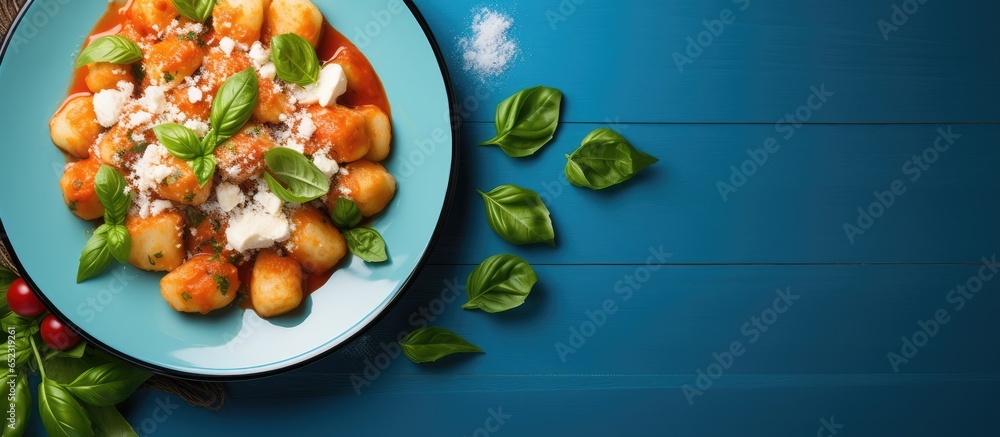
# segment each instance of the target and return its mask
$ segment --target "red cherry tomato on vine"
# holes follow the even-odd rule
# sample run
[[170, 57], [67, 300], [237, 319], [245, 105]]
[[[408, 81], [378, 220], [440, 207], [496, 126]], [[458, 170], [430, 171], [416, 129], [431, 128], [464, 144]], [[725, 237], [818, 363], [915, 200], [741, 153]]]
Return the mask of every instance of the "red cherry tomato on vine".
[[81, 340], [80, 336], [52, 314], [48, 314], [43, 320], [40, 326], [41, 337], [51, 348], [62, 351], [70, 349], [77, 345]]
[[17, 278], [9, 288], [7, 294], [7, 304], [14, 313], [24, 317], [35, 317], [40, 315], [46, 311], [45, 306], [22, 278]]

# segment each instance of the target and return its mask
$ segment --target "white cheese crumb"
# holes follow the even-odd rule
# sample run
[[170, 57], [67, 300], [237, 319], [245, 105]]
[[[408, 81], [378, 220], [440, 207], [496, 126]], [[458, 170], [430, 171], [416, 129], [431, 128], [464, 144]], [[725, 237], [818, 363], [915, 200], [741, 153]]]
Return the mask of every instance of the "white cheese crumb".
[[336, 161], [330, 159], [326, 153], [321, 154], [317, 154], [313, 155], [313, 162], [317, 167], [327, 178], [331, 178], [339, 172], [339, 166]]
[[312, 137], [315, 132], [317, 127], [310, 116], [304, 116], [301, 121], [299, 125], [298, 132], [301, 138], [307, 140]]
[[203, 98], [203, 92], [199, 88], [195, 87], [190, 87], [187, 92], [188, 96], [189, 103], [196, 103], [200, 102]]
[[325, 107], [332, 105], [340, 96], [346, 93], [348, 83], [345, 72], [341, 66], [335, 63], [329, 63], [320, 70], [319, 80], [315, 83], [304, 87], [297, 87], [293, 88], [293, 93], [300, 103], [307, 104], [318, 104]]
[[271, 57], [270, 50], [264, 48], [261, 42], [255, 40], [249, 51], [248, 55], [255, 67], [259, 70], [267, 64]]
[[166, 211], [172, 210], [174, 208], [172, 202], [165, 200], [156, 200], [150, 203], [149, 211], [149, 215], [154, 216], [158, 215]]
[[245, 213], [232, 218], [226, 231], [227, 242], [236, 250], [241, 252], [256, 249], [262, 249], [270, 247], [275, 243], [284, 241], [290, 238], [290, 232], [288, 219], [282, 215], [278, 216], [252, 213]]
[[283, 147], [291, 149], [304, 154], [304, 145], [298, 142], [293, 140], [289, 140]]
[[223, 37], [219, 43], [219, 47], [227, 56], [231, 55], [236, 45], [235, 41], [228, 37]]
[[193, 131], [200, 137], [202, 137], [206, 135], [210, 129], [210, 126], [206, 123], [202, 121], [196, 120], [188, 120], [182, 125]]
[[263, 211], [268, 214], [275, 215], [279, 214], [283, 206], [283, 201], [275, 195], [268, 189], [263, 189], [263, 187], [254, 195], [254, 201], [262, 207]]
[[259, 68], [259, 73], [263, 79], [273, 80], [276, 76], [276, 66], [272, 63], [268, 63]]
[[245, 198], [238, 185], [227, 183], [220, 183], [216, 189], [216, 193], [220, 207], [226, 212], [230, 212], [243, 202]]
[[165, 93], [168, 88], [164, 86], [150, 86], [146, 88], [144, 97], [142, 99], [142, 104], [147, 110], [153, 114], [160, 114], [166, 110], [167, 104]]
[[[146, 124], [151, 123], [153, 118], [151, 114], [145, 111], [139, 111], [131, 115], [125, 127], [132, 128]], [[132, 140], [138, 142], [142, 140], [135, 140], [135, 133], [133, 133]]]
[[134, 91], [134, 85], [128, 82], [122, 81], [117, 84], [117, 89], [107, 89], [99, 92], [93, 97], [94, 109], [99, 123], [103, 126], [109, 128], [116, 124], [119, 120], [122, 114], [123, 109], [130, 99]]

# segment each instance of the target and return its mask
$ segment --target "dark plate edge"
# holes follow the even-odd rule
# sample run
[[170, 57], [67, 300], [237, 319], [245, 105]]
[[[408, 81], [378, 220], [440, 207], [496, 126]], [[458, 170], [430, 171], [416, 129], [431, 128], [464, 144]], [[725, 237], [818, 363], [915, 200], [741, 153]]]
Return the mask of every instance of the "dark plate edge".
[[[418, 261], [413, 271], [405, 280], [397, 293], [383, 310], [356, 333], [338, 344], [308, 359], [279, 369], [263, 372], [234, 375], [206, 375], [177, 371], [141, 361], [114, 349], [94, 339], [71, 322], [39, 291], [39, 297], [51, 311], [73, 328], [89, 343], [94, 345], [122, 360], [162, 375], [189, 380], [212, 382], [240, 381], [264, 378], [288, 372], [313, 364], [345, 347], [367, 332], [390, 312], [400, 300], [426, 265], [432, 251], [441, 235], [447, 214], [451, 210], [457, 187], [460, 149], [460, 125], [454, 111], [456, 102], [455, 93], [445, 59], [438, 43], [426, 20], [412, 0], [403, 0], [423, 31], [434, 52], [441, 71], [447, 93], [453, 139], [452, 146], [452, 162], [447, 191], [440, 216], [426, 249]], [[15, 32], [36, 0], [27, 0], [10, 27], [0, 48], [0, 65], [2, 63]], [[6, 247], [18, 272], [35, 291], [39, 289], [27, 273], [16, 254], [0, 219], [0, 243]]]

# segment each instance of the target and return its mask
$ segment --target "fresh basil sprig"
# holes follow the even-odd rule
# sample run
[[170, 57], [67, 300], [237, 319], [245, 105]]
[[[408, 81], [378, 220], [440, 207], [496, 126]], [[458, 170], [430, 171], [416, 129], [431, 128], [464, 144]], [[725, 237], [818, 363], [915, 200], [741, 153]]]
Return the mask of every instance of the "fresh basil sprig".
[[223, 143], [240, 132], [252, 116], [258, 100], [258, 80], [256, 71], [251, 67], [232, 76], [221, 86], [212, 104], [210, 120], [215, 139], [212, 149], [216, 146]]
[[344, 197], [339, 197], [331, 214], [334, 224], [341, 229], [349, 229], [358, 225], [363, 218], [362, 214], [356, 203], [349, 199]]
[[299, 35], [291, 33], [274, 36], [271, 41], [272, 59], [275, 66], [277, 77], [286, 82], [305, 86], [318, 82], [320, 71], [319, 60], [316, 51], [309, 42]]
[[105, 209], [105, 223], [97, 228], [85, 246], [81, 255], [77, 278], [78, 283], [98, 275], [108, 267], [113, 258], [124, 264], [128, 262], [128, 257], [131, 250], [131, 241], [129, 232], [124, 225], [128, 211], [132, 204], [132, 193], [126, 194], [127, 183], [122, 175], [111, 167], [105, 165], [100, 168], [95, 178], [95, 190], [100, 201]]
[[658, 162], [657, 158], [635, 149], [626, 139], [616, 132], [607, 128], [600, 128], [588, 135], [583, 141], [581, 147], [570, 155], [566, 155], [568, 160], [565, 170], [567, 179], [574, 185], [599, 190], [607, 188], [627, 181], [644, 169]]
[[555, 247], [555, 233], [549, 211], [535, 191], [512, 185], [502, 185], [487, 193], [477, 190], [484, 199], [488, 224], [499, 236], [512, 243], [520, 245], [536, 243], [545, 243]]
[[210, 181], [217, 167], [217, 161], [214, 154], [216, 148], [240, 131], [250, 119], [258, 99], [258, 79], [252, 67], [229, 78], [220, 88], [212, 104], [210, 120], [213, 128], [204, 139], [199, 139], [196, 133], [187, 127], [171, 123], [156, 126], [153, 130], [161, 144], [174, 156], [190, 163], [199, 183], [203, 187]]
[[98, 436], [137, 437], [138, 435], [129, 423], [114, 406], [102, 407], [95, 406], [83, 403], [83, 407], [88, 413]]
[[[330, 182], [311, 160], [298, 151], [284, 147], [279, 147], [266, 152], [264, 158], [270, 173], [264, 173], [265, 179], [273, 193], [286, 202], [307, 203], [329, 193]], [[287, 188], [281, 184], [286, 184]]]
[[384, 262], [388, 260], [385, 243], [383, 238], [377, 230], [370, 228], [354, 228], [343, 232], [348, 248], [351, 253], [367, 262], [375, 263]]
[[104, 62], [115, 64], [131, 64], [142, 60], [143, 55], [140, 47], [134, 42], [127, 38], [115, 35], [101, 37], [95, 40], [82, 50], [75, 64], [75, 69], [93, 63]]
[[557, 89], [539, 86], [521, 91], [500, 103], [497, 109], [495, 121], [496, 137], [479, 145], [498, 145], [510, 157], [523, 157], [532, 155], [553, 138], [559, 122], [562, 93]]
[[418, 329], [410, 333], [399, 343], [404, 354], [415, 363], [434, 362], [443, 357], [457, 353], [484, 353], [480, 348], [467, 341], [453, 332], [442, 328], [432, 326]]
[[528, 262], [517, 256], [506, 254], [491, 256], [474, 269], [467, 280], [467, 286], [468, 302], [461, 307], [465, 309], [480, 309], [489, 313], [501, 312], [515, 308], [522, 305], [538, 279], [536, 274]]
[[83, 407], [66, 388], [54, 381], [44, 377], [38, 389], [40, 415], [43, 425], [51, 436], [95, 436], [89, 415]]
[[73, 381], [65, 386], [67, 390], [80, 400], [94, 406], [112, 406], [122, 402], [147, 380], [153, 375], [149, 372], [121, 362], [113, 362], [92, 368], [81, 374]]
[[173, 3], [176, 9], [185, 17], [196, 22], [203, 23], [210, 17], [217, 0], [173, 0]]

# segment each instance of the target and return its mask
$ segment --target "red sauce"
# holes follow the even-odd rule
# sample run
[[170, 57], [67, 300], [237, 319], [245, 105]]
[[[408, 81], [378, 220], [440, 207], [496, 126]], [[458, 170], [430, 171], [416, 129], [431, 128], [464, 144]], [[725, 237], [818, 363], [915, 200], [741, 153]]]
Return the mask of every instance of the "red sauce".
[[[118, 8], [119, 2], [108, 2], [107, 10], [95, 25], [89, 35], [84, 45], [84, 47], [94, 40], [103, 36], [113, 35], [118, 33], [122, 29], [127, 18], [125, 13], [132, 2], [131, 0], [124, 6]], [[88, 67], [85, 66], [75, 70], [73, 78], [68, 93], [71, 97], [76, 97], [75, 94], [84, 93], [91, 94], [85, 80], [88, 73]]]

